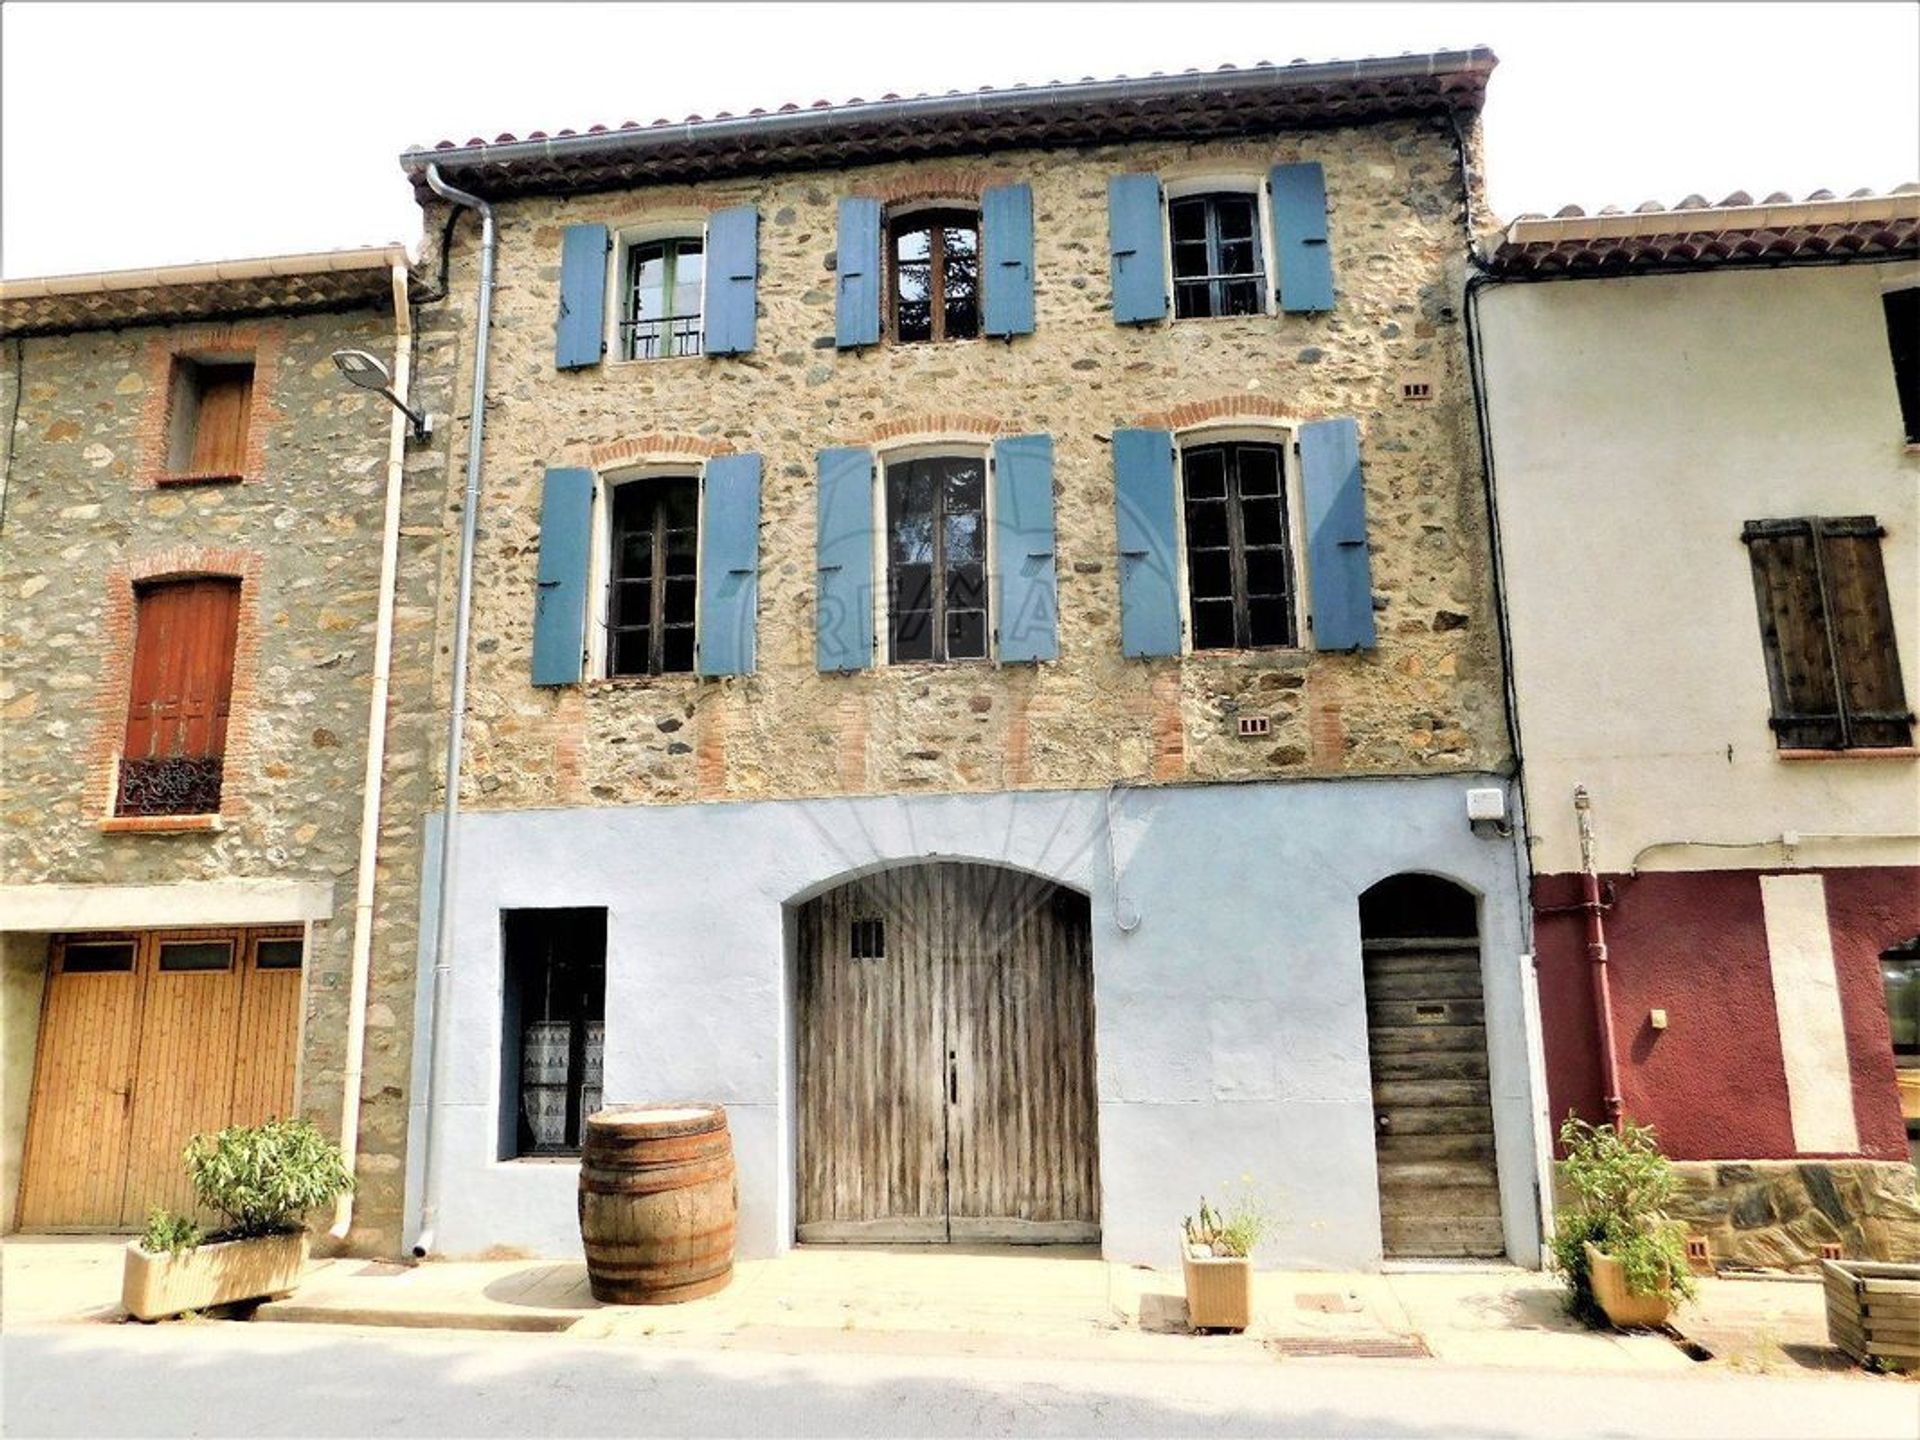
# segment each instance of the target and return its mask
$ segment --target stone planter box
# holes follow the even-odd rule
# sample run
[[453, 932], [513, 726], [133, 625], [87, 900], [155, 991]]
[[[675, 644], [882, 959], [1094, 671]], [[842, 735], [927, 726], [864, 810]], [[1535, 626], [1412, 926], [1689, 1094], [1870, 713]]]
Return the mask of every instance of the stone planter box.
[[1253, 1267], [1250, 1259], [1241, 1257], [1195, 1257], [1182, 1243], [1183, 1265], [1189, 1324], [1194, 1330], [1220, 1330], [1243, 1331], [1251, 1324]]
[[1639, 1295], [1630, 1293], [1621, 1264], [1589, 1244], [1585, 1246], [1592, 1289], [1597, 1303], [1616, 1328], [1653, 1327], [1665, 1324], [1673, 1311], [1672, 1296], [1665, 1289], [1653, 1295]]
[[178, 1255], [147, 1253], [136, 1240], [127, 1245], [123, 1281], [122, 1306], [136, 1319], [148, 1321], [223, 1304], [282, 1296], [297, 1288], [309, 1256], [309, 1235], [301, 1233], [204, 1244]]
[[1843, 1260], [1821, 1262], [1829, 1340], [1858, 1363], [1879, 1360], [1901, 1369], [1920, 1369], [1920, 1265]]

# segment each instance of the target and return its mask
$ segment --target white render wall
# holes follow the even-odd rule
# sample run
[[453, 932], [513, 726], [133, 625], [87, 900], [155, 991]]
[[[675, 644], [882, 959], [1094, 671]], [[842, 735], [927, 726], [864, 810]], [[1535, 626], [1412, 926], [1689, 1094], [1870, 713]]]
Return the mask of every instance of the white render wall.
[[1904, 263], [1496, 285], [1480, 296], [1498, 500], [1535, 865], [1544, 874], [1578, 868], [1572, 789], [1584, 781], [1593, 793], [1602, 870], [1626, 870], [1642, 847], [1671, 840], [1776, 841], [1784, 831], [1899, 834], [1911, 838], [1880, 842], [1803, 840], [1791, 858], [1778, 846], [1738, 850], [1664, 848], [1642, 859], [1642, 868], [1920, 863], [1920, 759], [1778, 760], [1752, 577], [1741, 525], [1750, 519], [1874, 514], [1887, 529], [1883, 552], [1908, 703], [1920, 702], [1920, 455], [1905, 445], [1880, 297], [1884, 289], [1920, 283], [1920, 266]]
[[[1331, 1268], [1371, 1267], [1381, 1258], [1357, 897], [1382, 877], [1410, 870], [1445, 875], [1480, 893], [1492, 1094], [1508, 1252], [1520, 1264], [1538, 1263], [1532, 1095], [1524, 1028], [1521, 909], [1513, 843], [1469, 833], [1463, 792], [1498, 779], [1459, 777], [1124, 790], [852, 799], [484, 813], [464, 817], [455, 903], [451, 1077], [434, 1119], [443, 1177], [435, 1249], [452, 1257], [506, 1247], [540, 1255], [576, 1256], [575, 1164], [497, 1160], [502, 909], [525, 906], [608, 906], [607, 1100], [699, 1098], [727, 1105], [740, 1171], [742, 1257], [778, 1254], [793, 1237], [793, 1097], [788, 916], [793, 906], [867, 868], [933, 857], [997, 861], [1046, 875], [1092, 895], [1104, 1253], [1117, 1260], [1170, 1264], [1179, 1217], [1248, 1174], [1280, 1201], [1285, 1225], [1265, 1264]], [[408, 1238], [417, 1224], [422, 1106], [415, 1102]], [[424, 960], [415, 1096], [422, 1096], [431, 961]]]

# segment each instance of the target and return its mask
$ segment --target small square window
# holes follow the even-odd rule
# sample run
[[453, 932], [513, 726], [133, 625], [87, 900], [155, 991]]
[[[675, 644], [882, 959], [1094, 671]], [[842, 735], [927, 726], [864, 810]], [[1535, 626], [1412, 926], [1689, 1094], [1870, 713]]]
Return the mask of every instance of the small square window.
[[884, 958], [886, 946], [884, 918], [856, 918], [851, 922], [850, 957], [856, 960], [875, 960]]
[[255, 965], [258, 970], [297, 970], [301, 968], [303, 957], [303, 942], [297, 938], [265, 939], [258, 942], [255, 954]]
[[166, 474], [203, 479], [239, 479], [244, 477], [251, 417], [254, 368], [252, 359], [199, 359], [182, 356], [174, 360]]

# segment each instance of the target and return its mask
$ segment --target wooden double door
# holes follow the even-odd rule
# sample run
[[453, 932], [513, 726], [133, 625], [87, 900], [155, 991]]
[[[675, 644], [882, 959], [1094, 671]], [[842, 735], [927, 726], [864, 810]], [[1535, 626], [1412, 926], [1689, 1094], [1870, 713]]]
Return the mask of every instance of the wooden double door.
[[862, 877], [808, 903], [798, 915], [798, 1238], [804, 1242], [964, 1242], [1087, 1243], [1100, 1235], [1090, 911], [1085, 897], [1023, 872], [976, 864], [933, 862]]
[[21, 1229], [112, 1229], [139, 1226], [154, 1205], [190, 1212], [194, 1203], [181, 1155], [193, 1133], [292, 1114], [295, 1095], [303, 942], [299, 927], [76, 934], [53, 939], [39, 1035], [17, 1221]]

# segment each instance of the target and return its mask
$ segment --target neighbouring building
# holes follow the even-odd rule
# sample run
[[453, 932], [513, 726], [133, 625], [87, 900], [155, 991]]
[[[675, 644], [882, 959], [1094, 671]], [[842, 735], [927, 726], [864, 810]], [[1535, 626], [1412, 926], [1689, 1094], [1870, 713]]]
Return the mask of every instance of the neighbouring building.
[[[408, 1237], [443, 1253], [573, 1253], [580, 1117], [602, 1101], [704, 1099], [727, 1105], [739, 1158], [742, 1254], [769, 1255], [798, 1240], [1096, 1240], [1115, 1258], [1170, 1260], [1181, 1216], [1250, 1178], [1284, 1215], [1271, 1263], [1365, 1267], [1388, 1255], [1539, 1255], [1537, 1114], [1523, 892], [1486, 503], [1461, 319], [1468, 236], [1479, 202], [1477, 114], [1494, 57], [1483, 50], [843, 104], [407, 151], [444, 297], [421, 311], [422, 333], [459, 341], [458, 395], [483, 345], [487, 367], [457, 852], [445, 897], [446, 1009], [417, 1004]], [[434, 192], [434, 179], [486, 200], [498, 223], [491, 327], [479, 333], [480, 227]], [[472, 417], [456, 416], [444, 467], [452, 553]], [[430, 1000], [438, 936], [422, 926], [419, 1000]]]
[[368, 351], [404, 379], [411, 342], [405, 253], [397, 247], [0, 283], [0, 413], [6, 417], [0, 545], [0, 1025], [6, 1061], [0, 1180], [6, 1226], [37, 1230], [137, 1228], [152, 1205], [191, 1207], [180, 1151], [190, 1133], [297, 1112], [310, 1115], [357, 1153], [356, 1245], [397, 1248], [412, 959], [396, 975], [370, 963], [374, 928], [410, 935], [418, 900], [374, 898], [374, 863], [417, 871], [418, 826], [366, 834], [370, 733], [384, 740], [390, 813], [416, 817], [428, 802], [420, 729], [429, 719], [434, 574], [411, 562], [395, 609], [382, 606], [409, 520], [408, 550], [438, 557], [438, 487], [425, 487], [426, 513], [402, 513], [403, 422], [376, 396], [348, 386], [330, 355]]
[[[1491, 282], [1476, 288], [1532, 854], [1538, 970], [1553, 1115], [1605, 1116], [1609, 1048], [1623, 1113], [1654, 1126], [1688, 1182], [1684, 1216], [1722, 1262], [1801, 1265], [1835, 1244], [1848, 1254], [1916, 1259], [1920, 1235], [1907, 1128], [1920, 1114], [1920, 765], [1912, 711], [1920, 659], [1920, 186], [1887, 195], [1726, 200], [1516, 221], [1491, 258]], [[1588, 791], [1611, 1004], [1595, 1005], [1575, 787]]]

